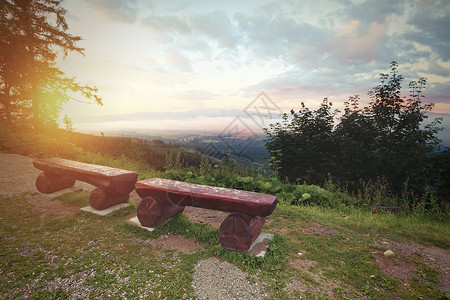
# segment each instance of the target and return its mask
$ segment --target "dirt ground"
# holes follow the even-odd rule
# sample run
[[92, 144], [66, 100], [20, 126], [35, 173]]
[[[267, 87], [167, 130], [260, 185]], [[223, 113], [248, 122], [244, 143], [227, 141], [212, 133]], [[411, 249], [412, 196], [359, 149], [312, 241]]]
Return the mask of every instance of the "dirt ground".
[[[376, 245], [384, 247], [409, 258], [415, 258], [426, 263], [434, 268], [439, 272], [438, 277], [440, 281], [436, 286], [438, 288], [446, 292], [450, 292], [450, 251], [436, 246], [427, 247], [420, 244], [414, 243], [399, 242], [383, 239], [383, 241]], [[412, 277], [417, 275], [416, 271], [418, 266], [414, 263], [401, 257], [387, 258], [380, 251], [375, 254], [375, 261], [385, 273], [392, 277], [397, 278], [404, 282], [407, 285]]]

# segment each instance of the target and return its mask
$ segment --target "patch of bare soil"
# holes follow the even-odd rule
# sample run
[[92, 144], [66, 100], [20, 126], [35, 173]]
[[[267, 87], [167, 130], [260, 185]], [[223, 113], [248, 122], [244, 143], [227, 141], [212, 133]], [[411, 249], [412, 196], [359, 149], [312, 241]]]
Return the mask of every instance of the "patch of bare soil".
[[[450, 251], [436, 246], [429, 247], [422, 245], [414, 243], [398, 242], [385, 239], [384, 238], [381, 242], [376, 245], [384, 247], [393, 251], [408, 256], [414, 256], [420, 259], [425, 263], [435, 268], [438, 272], [438, 277], [440, 282], [435, 287], [446, 292], [450, 292]], [[400, 277], [401, 273], [398, 274]]]
[[[310, 271], [309, 268], [317, 264], [313, 261], [302, 259], [291, 259], [289, 262], [291, 266], [301, 271], [302, 275], [304, 275], [300, 277], [304, 280], [295, 279], [290, 282], [286, 284], [286, 290], [292, 294], [296, 291], [302, 294], [309, 292], [319, 295], [328, 299], [335, 299], [333, 291], [335, 288], [339, 287], [339, 282], [326, 277], [319, 271], [316, 273]], [[291, 295], [291, 299], [296, 299], [295, 295]], [[319, 284], [311, 282], [310, 278]]]
[[165, 249], [176, 250], [187, 254], [191, 254], [199, 251], [201, 248], [200, 244], [193, 239], [187, 238], [180, 235], [175, 235], [169, 232], [168, 234], [161, 236], [154, 240], [150, 243], [155, 246], [165, 248]]
[[183, 253], [190, 254], [200, 251], [203, 249], [198, 242], [193, 239], [187, 238], [180, 235], [176, 235], [171, 233], [169, 233], [159, 237], [155, 239], [143, 240], [135, 238], [129, 240], [133, 243], [139, 243], [149, 245], [160, 248], [179, 251]]
[[187, 206], [183, 212], [190, 221], [205, 224], [212, 227], [219, 228], [221, 224], [228, 215], [226, 212], [219, 211], [193, 207]]
[[311, 267], [315, 265], [317, 263], [315, 262], [310, 260], [302, 259], [290, 259], [289, 264], [297, 269], [301, 270], [303, 272], [310, 272], [309, 269]]
[[405, 284], [409, 284], [411, 278], [417, 275], [416, 270], [416, 265], [413, 263], [400, 257], [385, 257], [383, 253], [378, 252], [374, 254], [375, 256], [375, 261], [384, 273], [388, 275], [393, 278], [399, 279], [401, 281]]
[[59, 201], [52, 200], [46, 195], [41, 194], [36, 192], [37, 193], [33, 193], [26, 198], [27, 202], [27, 207], [31, 209], [40, 213], [42, 219], [47, 216], [56, 217], [68, 217], [73, 216], [79, 207], [74, 205], [63, 203]]

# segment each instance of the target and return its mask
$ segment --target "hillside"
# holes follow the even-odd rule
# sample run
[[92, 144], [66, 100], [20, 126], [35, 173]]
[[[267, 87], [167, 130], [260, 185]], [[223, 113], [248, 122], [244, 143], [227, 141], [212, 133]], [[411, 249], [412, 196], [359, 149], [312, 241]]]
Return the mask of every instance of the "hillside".
[[[153, 233], [143, 231], [125, 222], [136, 214], [135, 206], [103, 219], [77, 210], [88, 204], [89, 185], [77, 185], [72, 193], [46, 196], [35, 192], [33, 184], [38, 171], [32, 167], [30, 158], [11, 154], [1, 154], [0, 190], [2, 194], [0, 208], [2, 221], [0, 229], [2, 240], [0, 251], [2, 257], [0, 293], [4, 297], [63, 298], [111, 296], [131, 299], [140, 296], [163, 298], [219, 297], [223, 299], [249, 298], [318, 298], [343, 299], [366, 298], [379, 299], [397, 297], [404, 299], [447, 297], [449, 292], [449, 217], [431, 218], [426, 215], [412, 215], [372, 214], [367, 211], [343, 207], [334, 209], [315, 206], [290, 206], [280, 203], [274, 213], [268, 219], [263, 231], [276, 234], [264, 259], [231, 252], [222, 248], [217, 241], [217, 227], [220, 222], [212, 222], [217, 215], [208, 211], [186, 212], [157, 228]], [[393, 250], [393, 258], [382, 255], [387, 250]], [[135, 204], [136, 198], [132, 197], [131, 202]], [[211, 268], [219, 271], [210, 273]]]

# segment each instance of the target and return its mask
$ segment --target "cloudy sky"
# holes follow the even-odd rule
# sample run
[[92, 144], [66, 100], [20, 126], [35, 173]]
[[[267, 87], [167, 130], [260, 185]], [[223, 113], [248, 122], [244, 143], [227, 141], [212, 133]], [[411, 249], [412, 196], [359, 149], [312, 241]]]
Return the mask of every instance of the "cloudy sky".
[[58, 63], [68, 76], [75, 76], [82, 82], [97, 86], [104, 101], [104, 107], [73, 102], [66, 105], [63, 114], [69, 114], [77, 131], [120, 129], [213, 129], [218, 130], [237, 117], [245, 119], [243, 112], [265, 92], [263, 101], [284, 112], [297, 108], [303, 100], [311, 109], [317, 108], [324, 97], [328, 97], [336, 108], [341, 108], [350, 95], [360, 94], [363, 103], [369, 103], [367, 92], [379, 83], [379, 73], [388, 71], [389, 63], [394, 60], [398, 62], [400, 73], [405, 76], [404, 93], [408, 94], [408, 83], [423, 76], [428, 79], [425, 102], [436, 102], [434, 112], [449, 117], [450, 107], [450, 1], [351, 0], [329, 1], [322, 0], [272, 1], [254, 0], [200, 1], [94, 0], [64, 0], [63, 5], [68, 11], [69, 32], [84, 39], [78, 44], [85, 48], [85, 56], [73, 54]]

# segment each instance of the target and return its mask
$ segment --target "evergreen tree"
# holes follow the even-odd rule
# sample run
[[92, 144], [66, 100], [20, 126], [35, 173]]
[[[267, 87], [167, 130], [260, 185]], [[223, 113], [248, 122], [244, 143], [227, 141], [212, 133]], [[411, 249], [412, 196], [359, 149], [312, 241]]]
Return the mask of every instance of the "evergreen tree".
[[64, 73], [56, 66], [56, 60], [60, 51], [65, 56], [72, 52], [83, 54], [84, 49], [75, 45], [82, 38], [67, 33], [68, 25], [65, 19], [66, 10], [61, 7], [61, 1], [51, 0], [0, 0], [1, 25], [0, 29], [1, 57], [0, 63], [1, 117], [11, 123], [12, 120], [25, 124], [29, 119], [36, 130], [43, 125], [56, 125], [56, 119], [61, 109], [61, 105], [70, 99], [69, 92], [77, 92], [98, 104], [102, 105], [102, 101], [94, 87], [82, 85], [73, 78], [66, 77]]

